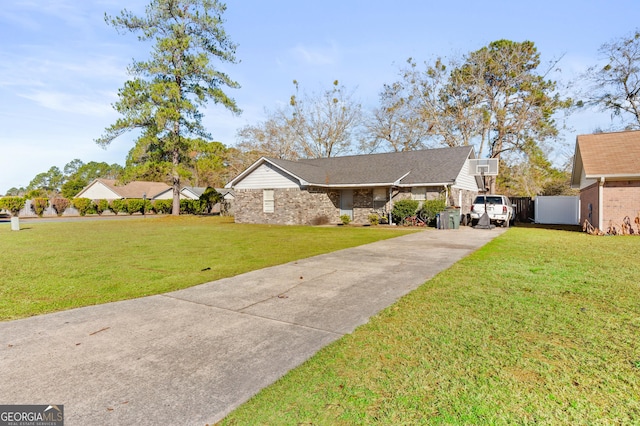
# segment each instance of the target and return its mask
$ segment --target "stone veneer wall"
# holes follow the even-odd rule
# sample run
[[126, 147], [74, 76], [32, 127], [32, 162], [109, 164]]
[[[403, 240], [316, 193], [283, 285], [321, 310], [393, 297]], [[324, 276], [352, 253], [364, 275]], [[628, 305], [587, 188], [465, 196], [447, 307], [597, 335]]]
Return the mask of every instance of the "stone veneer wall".
[[235, 221], [239, 223], [253, 223], [299, 225], [330, 223], [339, 223], [339, 192], [335, 191], [321, 192], [310, 192], [298, 189], [274, 189], [274, 213], [263, 213], [263, 190], [259, 190], [236, 190], [236, 197], [234, 201]]
[[478, 194], [478, 192], [466, 190], [462, 189], [452, 188], [450, 192], [450, 198], [454, 201], [454, 205], [458, 203], [459, 198], [459, 194], [462, 193], [462, 197], [461, 198], [462, 202], [460, 206], [461, 214], [466, 214], [470, 213], [473, 202]]
[[[295, 189], [274, 189], [274, 213], [263, 213], [263, 189], [236, 190], [236, 197], [234, 201], [235, 221], [239, 223], [251, 223], [301, 225], [333, 224], [340, 223], [340, 190], [316, 190], [311, 191]], [[353, 224], [369, 224], [369, 215], [373, 213], [373, 189], [353, 189]], [[394, 202], [404, 199], [412, 199], [412, 194], [410, 188], [402, 188], [394, 191], [393, 200]], [[469, 191], [463, 191], [463, 208], [462, 213], [467, 213], [476, 194]], [[440, 196], [441, 191], [435, 190], [427, 192], [426, 198], [430, 200]], [[454, 190], [451, 195], [457, 202], [459, 190]], [[387, 201], [383, 210], [389, 211], [389, 202]]]
[[373, 213], [373, 189], [356, 189], [353, 193], [353, 223], [360, 224], [365, 224], [369, 223], [369, 215]]

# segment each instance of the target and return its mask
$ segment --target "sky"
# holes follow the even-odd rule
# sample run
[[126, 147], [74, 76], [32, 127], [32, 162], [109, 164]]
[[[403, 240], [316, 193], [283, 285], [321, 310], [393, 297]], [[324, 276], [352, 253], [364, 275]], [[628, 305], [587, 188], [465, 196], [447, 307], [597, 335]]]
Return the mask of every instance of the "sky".
[[[266, 112], [287, 103], [294, 92], [294, 78], [305, 93], [321, 93], [336, 79], [347, 87], [366, 110], [376, 107], [383, 84], [397, 81], [400, 70], [410, 57], [421, 63], [439, 57], [458, 58], [500, 39], [535, 42], [544, 64], [560, 59], [553, 80], [581, 85], [580, 75], [589, 67], [600, 63], [599, 48], [605, 43], [624, 37], [639, 27], [640, 4], [639, 0], [539, 0], [532, 2], [505, 0], [412, 1], [348, 0], [227, 0], [225, 31], [237, 45], [237, 64], [213, 62], [242, 86], [238, 89], [227, 89], [243, 112], [237, 116], [215, 103], [206, 107], [203, 123], [215, 140], [234, 147], [238, 128], [258, 124], [266, 118]], [[26, 187], [37, 174], [48, 171], [53, 165], [61, 169], [74, 159], [123, 164], [137, 134], [129, 133], [119, 137], [105, 149], [94, 142], [118, 117], [112, 106], [121, 87], [130, 78], [126, 70], [133, 60], [147, 59], [151, 46], [140, 42], [133, 33], [121, 34], [105, 23], [104, 15], [118, 15], [123, 8], [142, 16], [149, 0], [3, 0], [0, 10], [0, 195], [14, 187]], [[563, 143], [549, 156], [560, 164], [572, 155], [576, 136], [611, 126], [610, 114], [586, 109], [568, 118], [569, 129], [562, 132]]]

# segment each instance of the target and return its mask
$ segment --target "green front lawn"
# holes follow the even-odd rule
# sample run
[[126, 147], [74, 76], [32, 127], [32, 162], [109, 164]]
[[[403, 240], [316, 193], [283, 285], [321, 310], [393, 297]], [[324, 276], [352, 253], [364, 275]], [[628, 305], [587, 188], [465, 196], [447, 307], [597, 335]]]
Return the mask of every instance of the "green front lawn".
[[230, 218], [182, 216], [124, 220], [98, 220], [70, 222], [40, 222], [36, 220], [21, 220], [21, 231], [10, 231], [10, 223], [0, 223], [0, 320], [9, 320], [43, 313], [167, 292], [257, 269], [400, 235], [411, 231], [378, 227], [324, 227], [241, 225], [234, 224]]
[[325, 349], [228, 416], [222, 424], [233, 425], [420, 425], [496, 425], [519, 424], [553, 425], [640, 424], [640, 237], [595, 237], [576, 232], [513, 228], [374, 317], [370, 322]]

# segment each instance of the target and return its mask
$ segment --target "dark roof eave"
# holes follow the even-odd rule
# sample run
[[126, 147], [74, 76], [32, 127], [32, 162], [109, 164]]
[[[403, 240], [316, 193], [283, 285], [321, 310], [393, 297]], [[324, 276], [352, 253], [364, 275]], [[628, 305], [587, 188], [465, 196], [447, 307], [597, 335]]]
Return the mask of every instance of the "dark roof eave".
[[372, 188], [379, 187], [399, 187], [406, 188], [410, 187], [433, 186], [447, 186], [451, 185], [455, 183], [455, 181], [451, 181], [447, 182], [428, 182], [420, 183], [422, 182], [407, 184], [399, 184], [395, 182], [369, 183], [353, 183], [331, 184], [320, 184], [316, 183], [308, 182], [306, 186], [310, 186], [328, 188], [364, 188], [368, 187]]

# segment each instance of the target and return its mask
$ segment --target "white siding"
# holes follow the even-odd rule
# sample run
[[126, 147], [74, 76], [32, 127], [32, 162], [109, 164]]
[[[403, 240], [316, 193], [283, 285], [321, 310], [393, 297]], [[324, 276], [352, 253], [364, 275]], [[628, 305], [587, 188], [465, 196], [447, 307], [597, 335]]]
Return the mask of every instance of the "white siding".
[[[152, 198], [154, 200], [172, 200], [173, 198], [173, 191], [171, 188], [170, 190], [164, 191], [161, 193], [157, 195]], [[193, 198], [191, 195], [194, 195], [190, 192], [188, 193], [189, 195], [185, 195], [185, 193], [181, 192], [180, 193], [179, 197], [181, 200], [186, 199], [199, 199], [197, 198]]]
[[100, 182], [95, 182], [92, 186], [88, 188], [84, 193], [80, 194], [80, 198], [99, 199], [120, 199], [121, 197], [110, 189]]
[[267, 163], [264, 163], [257, 168], [234, 186], [235, 189], [263, 189], [267, 188], [271, 189], [280, 188], [301, 188], [296, 179], [286, 174]]
[[469, 170], [469, 160], [467, 159], [463, 165], [456, 179], [456, 181], [453, 187], [459, 189], [463, 189], [473, 191], [478, 191], [478, 187], [475, 176], [470, 175]]
[[[155, 200], [168, 200], [173, 199], [173, 191], [174, 190], [170, 189], [168, 190], [156, 195], [156, 196], [152, 198]], [[181, 194], [180, 198], [183, 199], [185, 198]]]
[[588, 179], [586, 178], [586, 174], [583, 167], [582, 171], [579, 188], [583, 189], [597, 182], [599, 180], [595, 179]]

